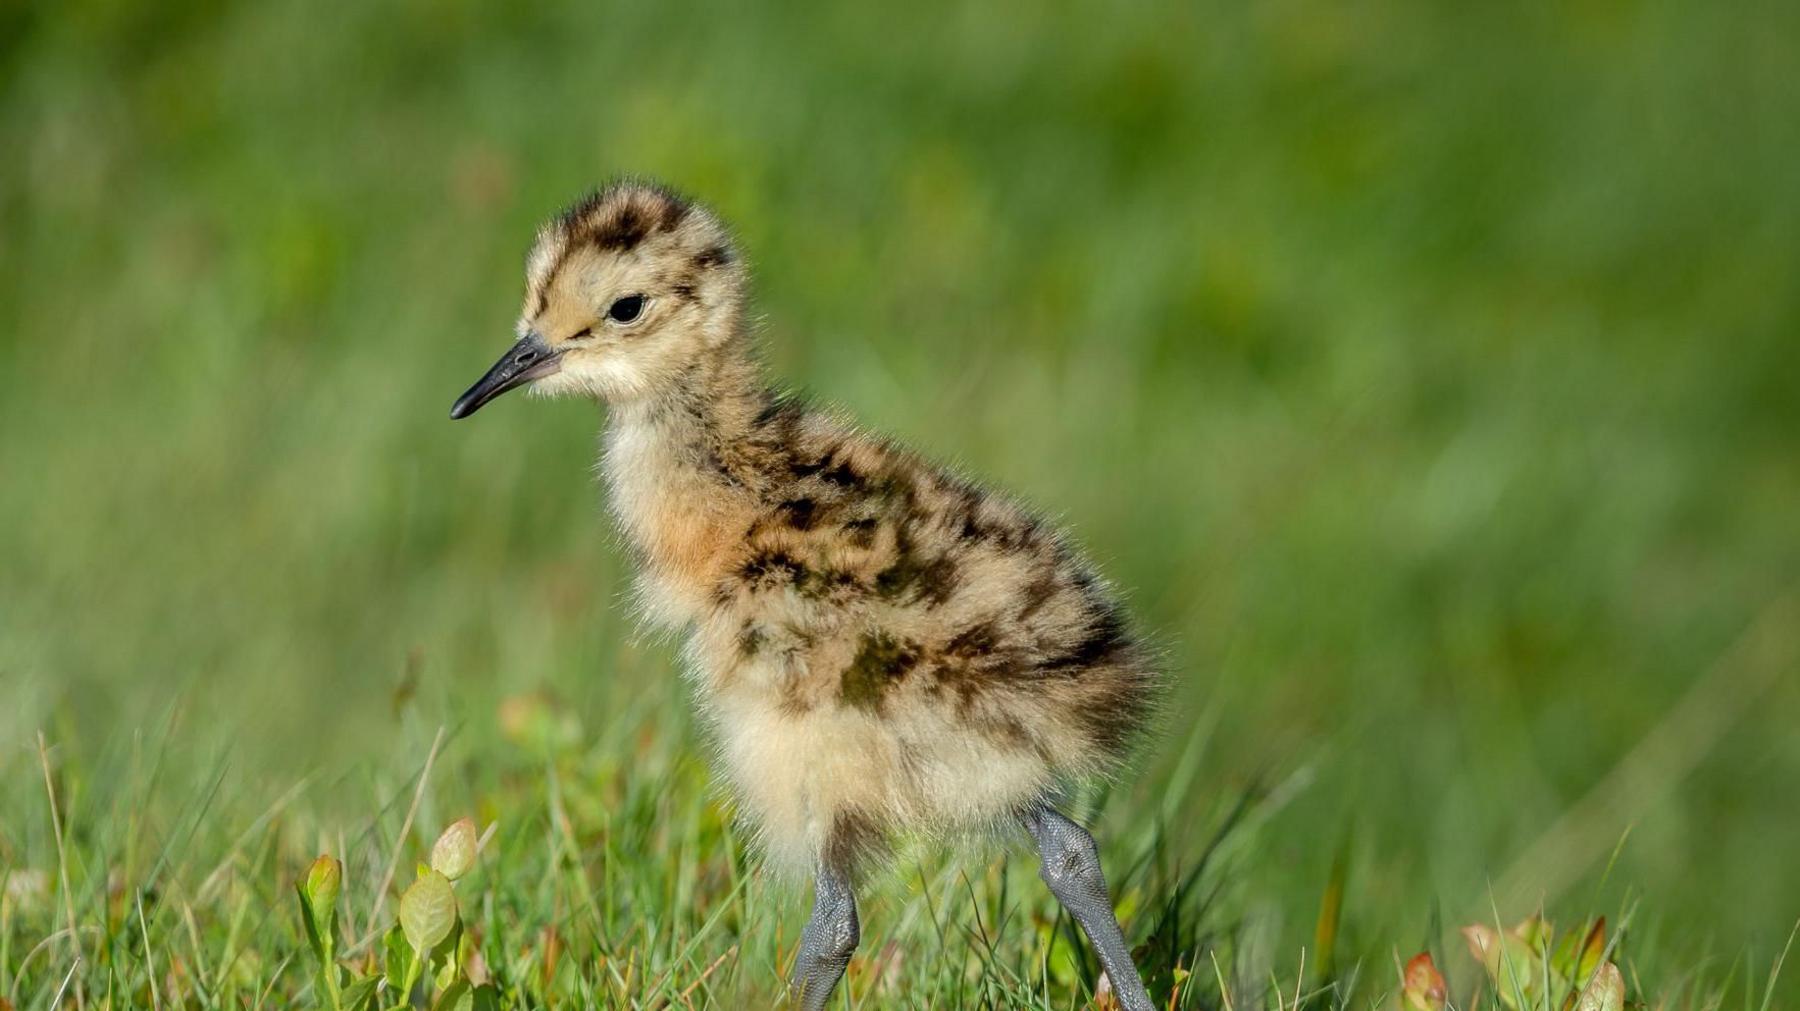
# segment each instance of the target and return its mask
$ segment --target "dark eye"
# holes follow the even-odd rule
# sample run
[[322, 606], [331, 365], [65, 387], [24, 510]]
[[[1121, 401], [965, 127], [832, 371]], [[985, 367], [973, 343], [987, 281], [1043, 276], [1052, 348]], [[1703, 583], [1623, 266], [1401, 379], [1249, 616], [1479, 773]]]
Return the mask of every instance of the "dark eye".
[[641, 315], [645, 302], [645, 298], [641, 293], [622, 297], [614, 301], [607, 311], [607, 317], [611, 320], [618, 323], [629, 323], [634, 321]]

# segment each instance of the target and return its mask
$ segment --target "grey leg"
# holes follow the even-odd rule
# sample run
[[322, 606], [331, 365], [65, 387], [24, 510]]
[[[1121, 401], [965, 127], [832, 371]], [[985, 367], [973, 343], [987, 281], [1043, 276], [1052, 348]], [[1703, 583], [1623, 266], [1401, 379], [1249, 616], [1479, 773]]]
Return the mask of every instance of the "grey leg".
[[1097, 954], [1121, 1006], [1128, 1011], [1156, 1011], [1132, 961], [1111, 904], [1093, 839], [1087, 831], [1050, 807], [1042, 804], [1023, 811], [1019, 817], [1035, 842], [1042, 860], [1040, 876], [1084, 931]]
[[860, 930], [854, 897], [848, 877], [829, 867], [823, 867], [817, 875], [813, 913], [802, 934], [790, 984], [797, 1005], [805, 1011], [823, 1011], [832, 992], [841, 978], [860, 939]]

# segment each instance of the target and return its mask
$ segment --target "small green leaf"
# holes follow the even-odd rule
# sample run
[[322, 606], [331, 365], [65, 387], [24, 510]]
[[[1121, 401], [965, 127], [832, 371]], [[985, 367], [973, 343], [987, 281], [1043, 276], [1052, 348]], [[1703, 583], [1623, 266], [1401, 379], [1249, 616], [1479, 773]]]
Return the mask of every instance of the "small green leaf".
[[429, 964], [435, 968], [434, 982], [441, 989], [448, 987], [461, 976], [460, 944], [462, 933], [462, 926], [459, 918], [454, 922], [452, 931], [430, 953]]
[[434, 846], [431, 856], [431, 867], [452, 881], [462, 878], [473, 866], [476, 858], [478, 839], [475, 823], [470, 819], [464, 817], [451, 825], [440, 835]]
[[1541, 952], [1546, 948], [1553, 933], [1553, 927], [1539, 914], [1534, 914], [1514, 926], [1510, 933], [1522, 941], [1534, 952]]
[[473, 1011], [499, 1011], [500, 1007], [498, 991], [492, 983], [486, 983], [474, 989]]
[[400, 925], [413, 949], [422, 958], [448, 936], [457, 919], [456, 901], [448, 879], [436, 871], [428, 869], [402, 896], [399, 909]]
[[1580, 984], [1585, 984], [1598, 965], [1605, 948], [1605, 917], [1600, 917], [1593, 925], [1581, 946], [1579, 960], [1569, 978]]
[[342, 1005], [346, 1011], [363, 1011], [368, 1007], [372, 1007], [376, 989], [383, 979], [380, 975], [361, 978], [344, 989], [341, 996]]
[[397, 990], [405, 985], [413, 963], [418, 957], [409, 945], [406, 935], [400, 925], [396, 924], [387, 933], [384, 940], [384, 974], [390, 988]]
[[311, 865], [303, 882], [296, 885], [300, 900], [303, 924], [311, 947], [317, 960], [319, 984], [333, 1009], [341, 1009], [343, 1005], [338, 984], [339, 969], [335, 962], [335, 945], [337, 933], [337, 903], [341, 886], [342, 867], [338, 861], [327, 855], [321, 855]]
[[301, 916], [308, 943], [318, 962], [322, 965], [328, 960], [324, 949], [320, 931], [314, 917], [313, 911], [303, 883], [296, 883], [295, 888], [299, 901]]
[[458, 980], [453, 984], [446, 988], [433, 1006], [433, 1011], [474, 1011], [474, 995], [472, 987], [467, 980]]
[[335, 908], [341, 890], [342, 866], [340, 862], [328, 855], [320, 855], [312, 864], [307, 875], [303, 893], [317, 918], [322, 921], [326, 915]]
[[1474, 956], [1482, 965], [1502, 1002], [1515, 1009], [1531, 1006], [1538, 991], [1542, 988], [1544, 971], [1542, 959], [1517, 930], [1502, 933], [1483, 923], [1463, 927], [1462, 932]]

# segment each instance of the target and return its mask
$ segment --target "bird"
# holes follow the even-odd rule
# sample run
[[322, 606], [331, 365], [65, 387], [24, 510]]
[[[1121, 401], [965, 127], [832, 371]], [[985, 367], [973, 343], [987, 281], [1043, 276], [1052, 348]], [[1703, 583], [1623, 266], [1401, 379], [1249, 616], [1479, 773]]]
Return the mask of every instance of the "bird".
[[524, 300], [511, 347], [452, 406], [452, 419], [466, 418], [507, 390], [599, 400], [606, 408], [599, 468], [607, 503], [635, 565], [635, 603], [643, 622], [683, 638], [682, 662], [735, 807], [768, 865], [813, 879], [813, 903], [787, 984], [791, 1001], [807, 1011], [825, 1008], [862, 937], [855, 892], [901, 839], [1024, 832], [1042, 860], [1039, 875], [1087, 936], [1120, 1004], [1129, 1011], [1153, 1008], [1114, 911], [1092, 834], [1058, 808], [1075, 786], [1124, 771], [1159, 710], [1166, 679], [1157, 653], [1130, 622], [1119, 596], [1066, 534], [1018, 502], [767, 379], [749, 307], [749, 269], [728, 228], [714, 211], [657, 182], [628, 178], [600, 187], [542, 224], [526, 256]]

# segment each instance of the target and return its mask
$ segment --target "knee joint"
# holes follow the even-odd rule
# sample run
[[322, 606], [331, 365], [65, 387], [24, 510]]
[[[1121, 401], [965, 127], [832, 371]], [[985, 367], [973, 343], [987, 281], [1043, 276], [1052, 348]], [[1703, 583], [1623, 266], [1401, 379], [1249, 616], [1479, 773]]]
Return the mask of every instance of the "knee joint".
[[843, 900], [832, 904], [821, 912], [823, 929], [821, 938], [823, 953], [833, 958], [848, 959], [860, 943], [860, 925], [853, 901]]
[[1056, 891], [1073, 888], [1088, 890], [1104, 887], [1096, 844], [1090, 835], [1077, 827], [1060, 839], [1054, 848], [1046, 848], [1041, 875], [1049, 886]]

